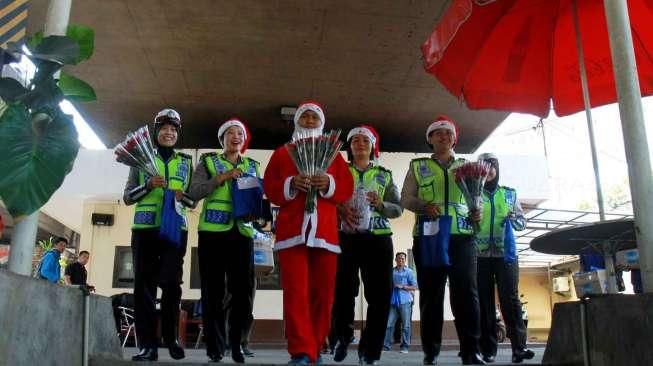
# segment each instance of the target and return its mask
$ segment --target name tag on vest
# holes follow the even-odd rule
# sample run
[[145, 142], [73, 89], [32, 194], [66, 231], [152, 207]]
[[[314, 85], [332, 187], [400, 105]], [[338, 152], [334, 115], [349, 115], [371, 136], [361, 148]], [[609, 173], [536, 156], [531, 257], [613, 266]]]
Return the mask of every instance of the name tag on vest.
[[428, 167], [425, 161], [420, 161], [419, 164], [419, 173], [421, 177], [426, 178], [424, 177], [429, 177], [434, 175], [433, 173]]
[[213, 155], [211, 158], [215, 166], [217, 174], [220, 174], [226, 171], [227, 170], [224, 164], [222, 163], [217, 155]]
[[156, 218], [156, 214], [155, 212], [145, 211], [140, 211], [135, 213], [134, 220], [134, 224], [139, 225], [155, 225]]
[[226, 224], [230, 222], [231, 216], [231, 212], [221, 211], [219, 210], [207, 209], [205, 215], [205, 222], [213, 224]]

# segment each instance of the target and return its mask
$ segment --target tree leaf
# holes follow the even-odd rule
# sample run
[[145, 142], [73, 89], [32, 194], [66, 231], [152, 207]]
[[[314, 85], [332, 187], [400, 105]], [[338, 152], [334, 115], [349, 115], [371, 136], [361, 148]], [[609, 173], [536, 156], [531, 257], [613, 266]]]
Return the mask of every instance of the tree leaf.
[[29, 91], [23, 87], [18, 81], [12, 78], [0, 78], [0, 98], [1, 98], [9, 102], [13, 102], [19, 97], [23, 95]]
[[31, 59], [37, 59], [55, 62], [61, 64], [74, 64], [80, 53], [80, 49], [78, 43], [74, 40], [65, 36], [50, 36], [43, 38], [42, 42], [36, 46], [31, 55], [25, 55]]
[[93, 101], [97, 99], [93, 88], [85, 82], [73, 76], [63, 72], [61, 72], [58, 85], [62, 92], [65, 98], [71, 101], [79, 101], [84, 102]]
[[10, 104], [0, 119], [0, 134], [3, 138], [3, 142], [0, 146], [0, 171], [11, 173], [0, 174], [0, 196], [13, 218], [31, 214], [44, 205], [61, 185], [65, 177], [71, 170], [79, 148], [78, 136], [70, 116], [66, 115], [58, 108], [51, 110], [52, 119], [33, 124], [29, 113], [26, 107], [20, 103]]
[[79, 25], [68, 25], [66, 36], [76, 41], [78, 44], [80, 52], [79, 55], [75, 61], [75, 64], [88, 59], [92, 56], [94, 49], [94, 30], [90, 27]]

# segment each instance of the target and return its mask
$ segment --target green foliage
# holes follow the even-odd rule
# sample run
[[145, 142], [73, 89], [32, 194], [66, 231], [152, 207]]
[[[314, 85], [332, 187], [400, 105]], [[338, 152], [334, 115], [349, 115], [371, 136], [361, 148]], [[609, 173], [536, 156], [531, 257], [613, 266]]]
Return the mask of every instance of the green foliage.
[[32, 79], [24, 84], [11, 78], [0, 78], [0, 162], [0, 195], [10, 213], [16, 218], [31, 214], [43, 206], [60, 186], [71, 169], [79, 148], [78, 137], [70, 115], [64, 115], [58, 104], [65, 98], [71, 101], [91, 101], [97, 99], [93, 88], [85, 82], [69, 74], [62, 72], [58, 80], [54, 78], [64, 65], [74, 65], [89, 58], [93, 54], [94, 42], [94, 33], [92, 29], [82, 26], [69, 26], [67, 36], [43, 36], [42, 32], [37, 33], [26, 42], [29, 51], [25, 51], [22, 44], [10, 43], [7, 47], [7, 51], [27, 57], [36, 65], [36, 71]]

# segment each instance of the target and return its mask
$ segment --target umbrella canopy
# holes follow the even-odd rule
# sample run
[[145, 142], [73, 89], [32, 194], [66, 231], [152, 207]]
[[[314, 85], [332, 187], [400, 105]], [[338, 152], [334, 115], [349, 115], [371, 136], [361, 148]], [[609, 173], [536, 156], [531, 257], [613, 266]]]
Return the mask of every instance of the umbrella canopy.
[[[451, 5], [422, 47], [426, 71], [432, 74], [453, 94], [464, 100], [470, 109], [493, 109], [534, 114], [543, 117], [549, 114], [551, 99], [557, 116], [573, 114], [584, 109], [573, 15], [573, 0], [453, 0]], [[613, 103], [617, 100], [603, 0], [581, 0], [577, 2], [580, 28], [592, 107]], [[653, 93], [653, 0], [629, 0], [628, 4], [641, 92], [644, 97]]]

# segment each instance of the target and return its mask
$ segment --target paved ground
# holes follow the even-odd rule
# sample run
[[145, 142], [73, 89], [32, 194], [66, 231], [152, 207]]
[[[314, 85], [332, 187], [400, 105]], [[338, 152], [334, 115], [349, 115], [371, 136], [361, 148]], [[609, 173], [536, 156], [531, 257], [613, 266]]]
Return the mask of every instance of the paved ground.
[[[271, 365], [284, 365], [288, 362], [289, 357], [285, 349], [259, 349], [252, 347], [252, 350], [257, 354], [252, 358], [246, 358], [246, 364]], [[417, 350], [412, 350], [407, 354], [402, 354], [395, 350], [394, 351], [384, 352], [379, 364], [382, 366], [389, 365], [422, 365], [423, 354]], [[170, 358], [166, 349], [160, 349], [158, 366], [168, 364], [176, 366], [207, 363], [208, 360], [203, 349], [186, 349], [186, 358], [183, 360], [175, 361]], [[451, 349], [441, 352], [439, 360], [439, 365], [461, 365], [460, 359], [457, 356], [457, 349]], [[358, 365], [356, 349], [352, 349], [343, 363], [334, 363], [331, 355], [323, 355], [324, 361], [326, 365]], [[509, 348], [500, 348], [497, 360], [493, 365], [511, 365], [510, 361], [511, 353]], [[541, 360], [544, 350], [543, 345], [532, 345], [528, 347], [536, 351], [536, 358], [523, 364], [539, 364]], [[136, 353], [136, 349], [127, 347], [124, 351], [124, 358], [128, 360]], [[231, 357], [226, 357], [222, 363], [232, 363]], [[131, 364], [131, 362], [125, 362], [121, 364]]]

